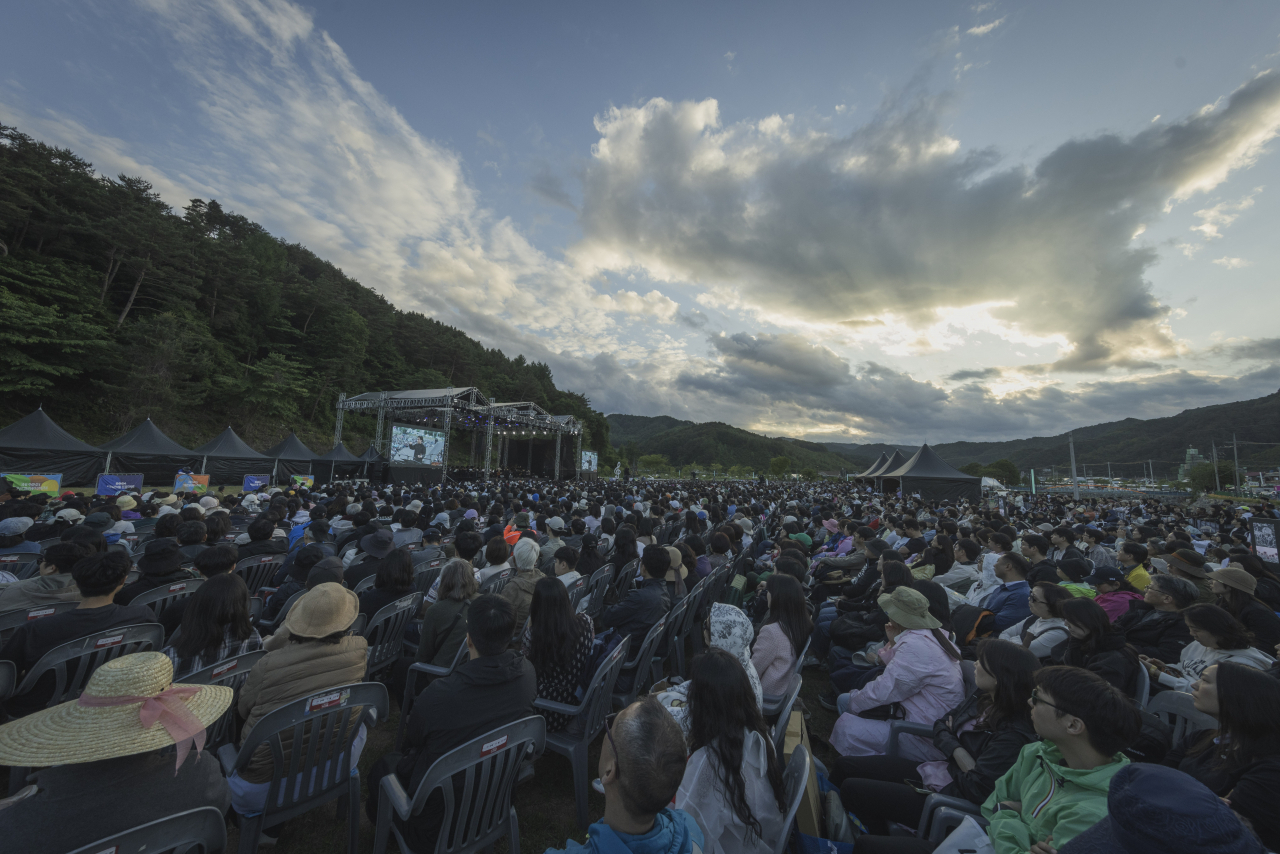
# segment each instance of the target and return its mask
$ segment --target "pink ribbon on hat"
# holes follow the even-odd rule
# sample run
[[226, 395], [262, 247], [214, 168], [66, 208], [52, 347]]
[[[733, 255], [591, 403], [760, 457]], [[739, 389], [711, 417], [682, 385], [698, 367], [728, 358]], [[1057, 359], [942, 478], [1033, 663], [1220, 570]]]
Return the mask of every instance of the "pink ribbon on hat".
[[78, 705], [86, 707], [111, 707], [141, 703], [139, 715], [143, 729], [148, 729], [159, 722], [174, 739], [177, 750], [175, 777], [193, 744], [198, 755], [205, 743], [205, 727], [187, 706], [185, 700], [199, 693], [202, 686], [188, 685], [174, 685], [154, 696], [122, 696], [100, 697], [83, 693], [77, 701]]

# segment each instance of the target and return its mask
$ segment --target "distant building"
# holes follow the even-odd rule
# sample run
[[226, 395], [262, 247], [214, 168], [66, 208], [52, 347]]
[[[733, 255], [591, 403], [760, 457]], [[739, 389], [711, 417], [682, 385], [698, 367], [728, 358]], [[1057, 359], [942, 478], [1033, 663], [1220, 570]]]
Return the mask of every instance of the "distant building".
[[1179, 466], [1178, 473], [1178, 480], [1182, 481], [1186, 481], [1190, 479], [1190, 471], [1196, 465], [1201, 463], [1210, 462], [1207, 458], [1200, 454], [1198, 450], [1194, 448], [1188, 448], [1186, 452], [1185, 460], [1183, 464]]

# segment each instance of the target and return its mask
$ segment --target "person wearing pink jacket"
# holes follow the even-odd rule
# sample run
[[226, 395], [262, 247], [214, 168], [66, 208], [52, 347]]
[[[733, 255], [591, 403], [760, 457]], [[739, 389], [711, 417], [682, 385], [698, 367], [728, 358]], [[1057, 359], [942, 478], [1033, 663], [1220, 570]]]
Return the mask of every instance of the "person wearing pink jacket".
[[[900, 704], [906, 720], [931, 725], [960, 703], [965, 696], [960, 652], [941, 630], [941, 623], [929, 613], [927, 597], [910, 587], [900, 587], [879, 597], [877, 603], [889, 618], [885, 629], [890, 642], [878, 653], [886, 667], [879, 677], [862, 688], [839, 697], [836, 704], [842, 713], [832, 732], [831, 743], [841, 755], [880, 755], [886, 752], [890, 727], [890, 721], [864, 718], [859, 713], [889, 704]], [[921, 761], [945, 759], [928, 740], [906, 735], [901, 742], [902, 756]]]

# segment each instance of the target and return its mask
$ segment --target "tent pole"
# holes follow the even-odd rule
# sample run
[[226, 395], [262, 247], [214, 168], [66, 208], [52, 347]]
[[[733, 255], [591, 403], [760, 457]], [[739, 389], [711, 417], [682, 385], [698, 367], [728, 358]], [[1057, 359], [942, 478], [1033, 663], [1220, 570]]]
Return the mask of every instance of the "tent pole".
[[111, 461], [112, 461], [113, 452], [109, 451], [106, 458], [103, 471], [103, 475], [109, 474], [110, 470]]

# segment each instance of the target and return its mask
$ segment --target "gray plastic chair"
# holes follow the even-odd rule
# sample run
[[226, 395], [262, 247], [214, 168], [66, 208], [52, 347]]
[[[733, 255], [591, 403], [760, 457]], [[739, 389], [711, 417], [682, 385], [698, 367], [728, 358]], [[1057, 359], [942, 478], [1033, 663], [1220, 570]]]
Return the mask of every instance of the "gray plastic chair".
[[414, 588], [425, 595], [435, 583], [442, 571], [444, 559], [439, 559], [415, 568], [414, 581]]
[[145, 605], [151, 607], [153, 612], [158, 617], [170, 606], [175, 602], [191, 596], [204, 582], [204, 578], [194, 578], [154, 588], [136, 596], [130, 603], [131, 606]]
[[218, 685], [232, 688], [235, 693], [231, 704], [221, 717], [206, 729], [206, 745], [208, 749], [215, 750], [235, 740], [236, 709], [239, 690], [247, 679], [251, 669], [267, 652], [263, 649], [227, 658], [175, 681], [181, 684], [204, 685]]
[[[268, 745], [274, 766], [262, 813], [241, 817], [240, 854], [255, 854], [261, 832], [338, 798], [338, 818], [348, 820], [348, 854], [357, 854], [361, 808], [359, 771], [352, 759], [352, 747], [361, 725], [372, 726], [389, 715], [389, 702], [386, 687], [378, 683], [357, 683], [330, 688], [280, 707], [259, 720], [237, 751], [233, 744], [224, 745], [217, 753], [226, 776], [246, 770], [259, 746]], [[292, 738], [286, 747], [284, 737]]]
[[439, 790], [444, 799], [443, 820], [434, 852], [472, 852], [486, 848], [506, 836], [511, 854], [520, 854], [519, 826], [516, 810], [511, 804], [512, 792], [523, 762], [542, 753], [545, 739], [545, 719], [540, 716], [531, 716], [498, 728], [448, 752], [433, 763], [410, 799], [397, 775], [389, 774], [382, 778], [373, 854], [384, 854], [389, 836], [393, 834], [402, 853], [413, 854], [392, 818], [392, 810], [403, 822], [419, 815], [433, 791]]
[[639, 559], [635, 559], [622, 566], [612, 580], [612, 587], [614, 594], [614, 601], [620, 601], [624, 594], [635, 587], [635, 578], [639, 565]]
[[477, 595], [494, 594], [500, 594], [502, 590], [514, 574], [515, 570], [513, 567], [508, 567], [488, 577], [480, 586]]
[[539, 698], [534, 701], [534, 708], [583, 718], [585, 725], [580, 735], [575, 736], [565, 732], [555, 732], [546, 734], [546, 745], [552, 751], [568, 758], [573, 771], [576, 816], [579, 827], [585, 830], [588, 826], [588, 792], [591, 776], [588, 772], [588, 755], [591, 744], [603, 729], [605, 719], [612, 705], [611, 700], [614, 684], [625, 660], [630, 641], [629, 637], [621, 642], [599, 666], [581, 702], [576, 707]]
[[464, 637], [448, 668], [421, 662], [415, 662], [406, 670], [405, 693], [402, 699], [400, 717], [395, 743], [396, 750], [400, 749], [411, 712], [417, 697], [426, 684], [423, 680], [430, 680], [451, 675], [462, 663], [468, 659], [469, 649]]
[[0, 571], [10, 572], [21, 581], [31, 576], [34, 570], [38, 569], [39, 561], [39, 555], [35, 554], [20, 553], [16, 554], [0, 555]]
[[776, 753], [781, 756], [783, 752], [786, 731], [789, 720], [802, 686], [802, 680], [797, 678], [782, 705], [777, 719], [773, 726], [773, 731], [772, 735]]
[[1173, 745], [1178, 745], [1189, 733], [1201, 730], [1217, 730], [1219, 725], [1217, 720], [1195, 708], [1192, 694], [1185, 692], [1166, 690], [1155, 694], [1145, 707], [1145, 711], [1159, 716], [1173, 727]]
[[226, 830], [224, 817], [215, 807], [207, 806], [169, 816], [122, 832], [74, 850], [70, 854], [164, 854], [171, 851], [177, 854], [194, 854], [198, 850], [204, 854], [222, 854], [226, 846]]
[[409, 623], [418, 614], [423, 598], [423, 593], [413, 592], [380, 609], [372, 618], [362, 633], [368, 642], [366, 679], [371, 680], [379, 673], [393, 664], [399, 658], [405, 633]]
[[370, 575], [360, 580], [353, 589], [353, 592], [358, 595], [365, 591], [373, 588], [376, 582], [376, 575]]
[[[763, 695], [762, 713], [767, 718], [780, 712], [782, 703], [786, 701], [786, 695], [772, 695], [767, 694]], [[806, 641], [803, 649], [797, 659], [792, 678], [797, 679], [802, 679], [802, 666], [811, 642], [811, 638]]]
[[701, 648], [701, 625], [699, 618], [702, 602], [707, 589], [705, 578], [682, 600], [681, 604], [687, 601], [683, 617], [676, 627], [670, 639], [670, 645], [667, 656], [674, 659], [675, 672], [683, 678], [688, 678], [688, 658], [685, 652], [686, 640], [696, 635], [695, 648]]
[[567, 591], [569, 596], [572, 609], [576, 612], [579, 605], [587, 590], [587, 586], [589, 579], [585, 577], [580, 577], [567, 586]]
[[1134, 698], [1135, 702], [1139, 709], [1144, 709], [1147, 705], [1150, 698], [1150, 676], [1145, 666], [1139, 666], [1138, 671], [1138, 679], [1137, 692]]
[[654, 682], [653, 673], [653, 664], [658, 643], [664, 631], [667, 619], [664, 615], [649, 631], [633, 657], [624, 663], [619, 673], [619, 680], [625, 673], [634, 673], [634, 680], [629, 691], [614, 691], [611, 698], [614, 709], [620, 710], [632, 704], [641, 693], [647, 693]]
[[164, 631], [160, 624], [148, 623], [114, 628], [63, 644], [44, 654], [28, 672], [12, 696], [17, 697], [29, 693], [46, 674], [53, 674], [55, 681], [54, 691], [46, 704], [46, 709], [79, 697], [93, 672], [103, 664], [121, 656], [146, 651], [158, 651], [163, 647]]
[[691, 602], [690, 597], [686, 596], [669, 611], [665, 618], [665, 626], [654, 652], [652, 683], [660, 680], [663, 676], [663, 665], [671, 657], [675, 634], [683, 620], [686, 612]]
[[260, 588], [267, 586], [284, 561], [286, 555], [259, 555], [246, 558], [237, 563], [234, 571], [244, 580], [251, 596], [255, 595]]
[[613, 570], [612, 565], [605, 565], [592, 574], [588, 583], [586, 593], [590, 598], [586, 613], [593, 618], [597, 617], [604, 609], [605, 597], [611, 582]]
[[80, 601], [69, 601], [40, 606], [28, 609], [19, 609], [0, 613], [0, 645], [5, 644], [16, 629], [30, 621], [77, 609]]
[[260, 632], [265, 636], [276, 633], [281, 627], [290, 610], [303, 595], [308, 591], [304, 589], [291, 595], [279, 612], [274, 620], [258, 620], [256, 624]]
[[773, 854], [783, 854], [793, 834], [794, 823], [800, 804], [803, 799], [809, 775], [810, 759], [808, 752], [803, 745], [797, 745], [794, 750], [784, 769], [783, 777], [785, 798], [787, 810], [784, 820], [782, 832], [773, 849]]

